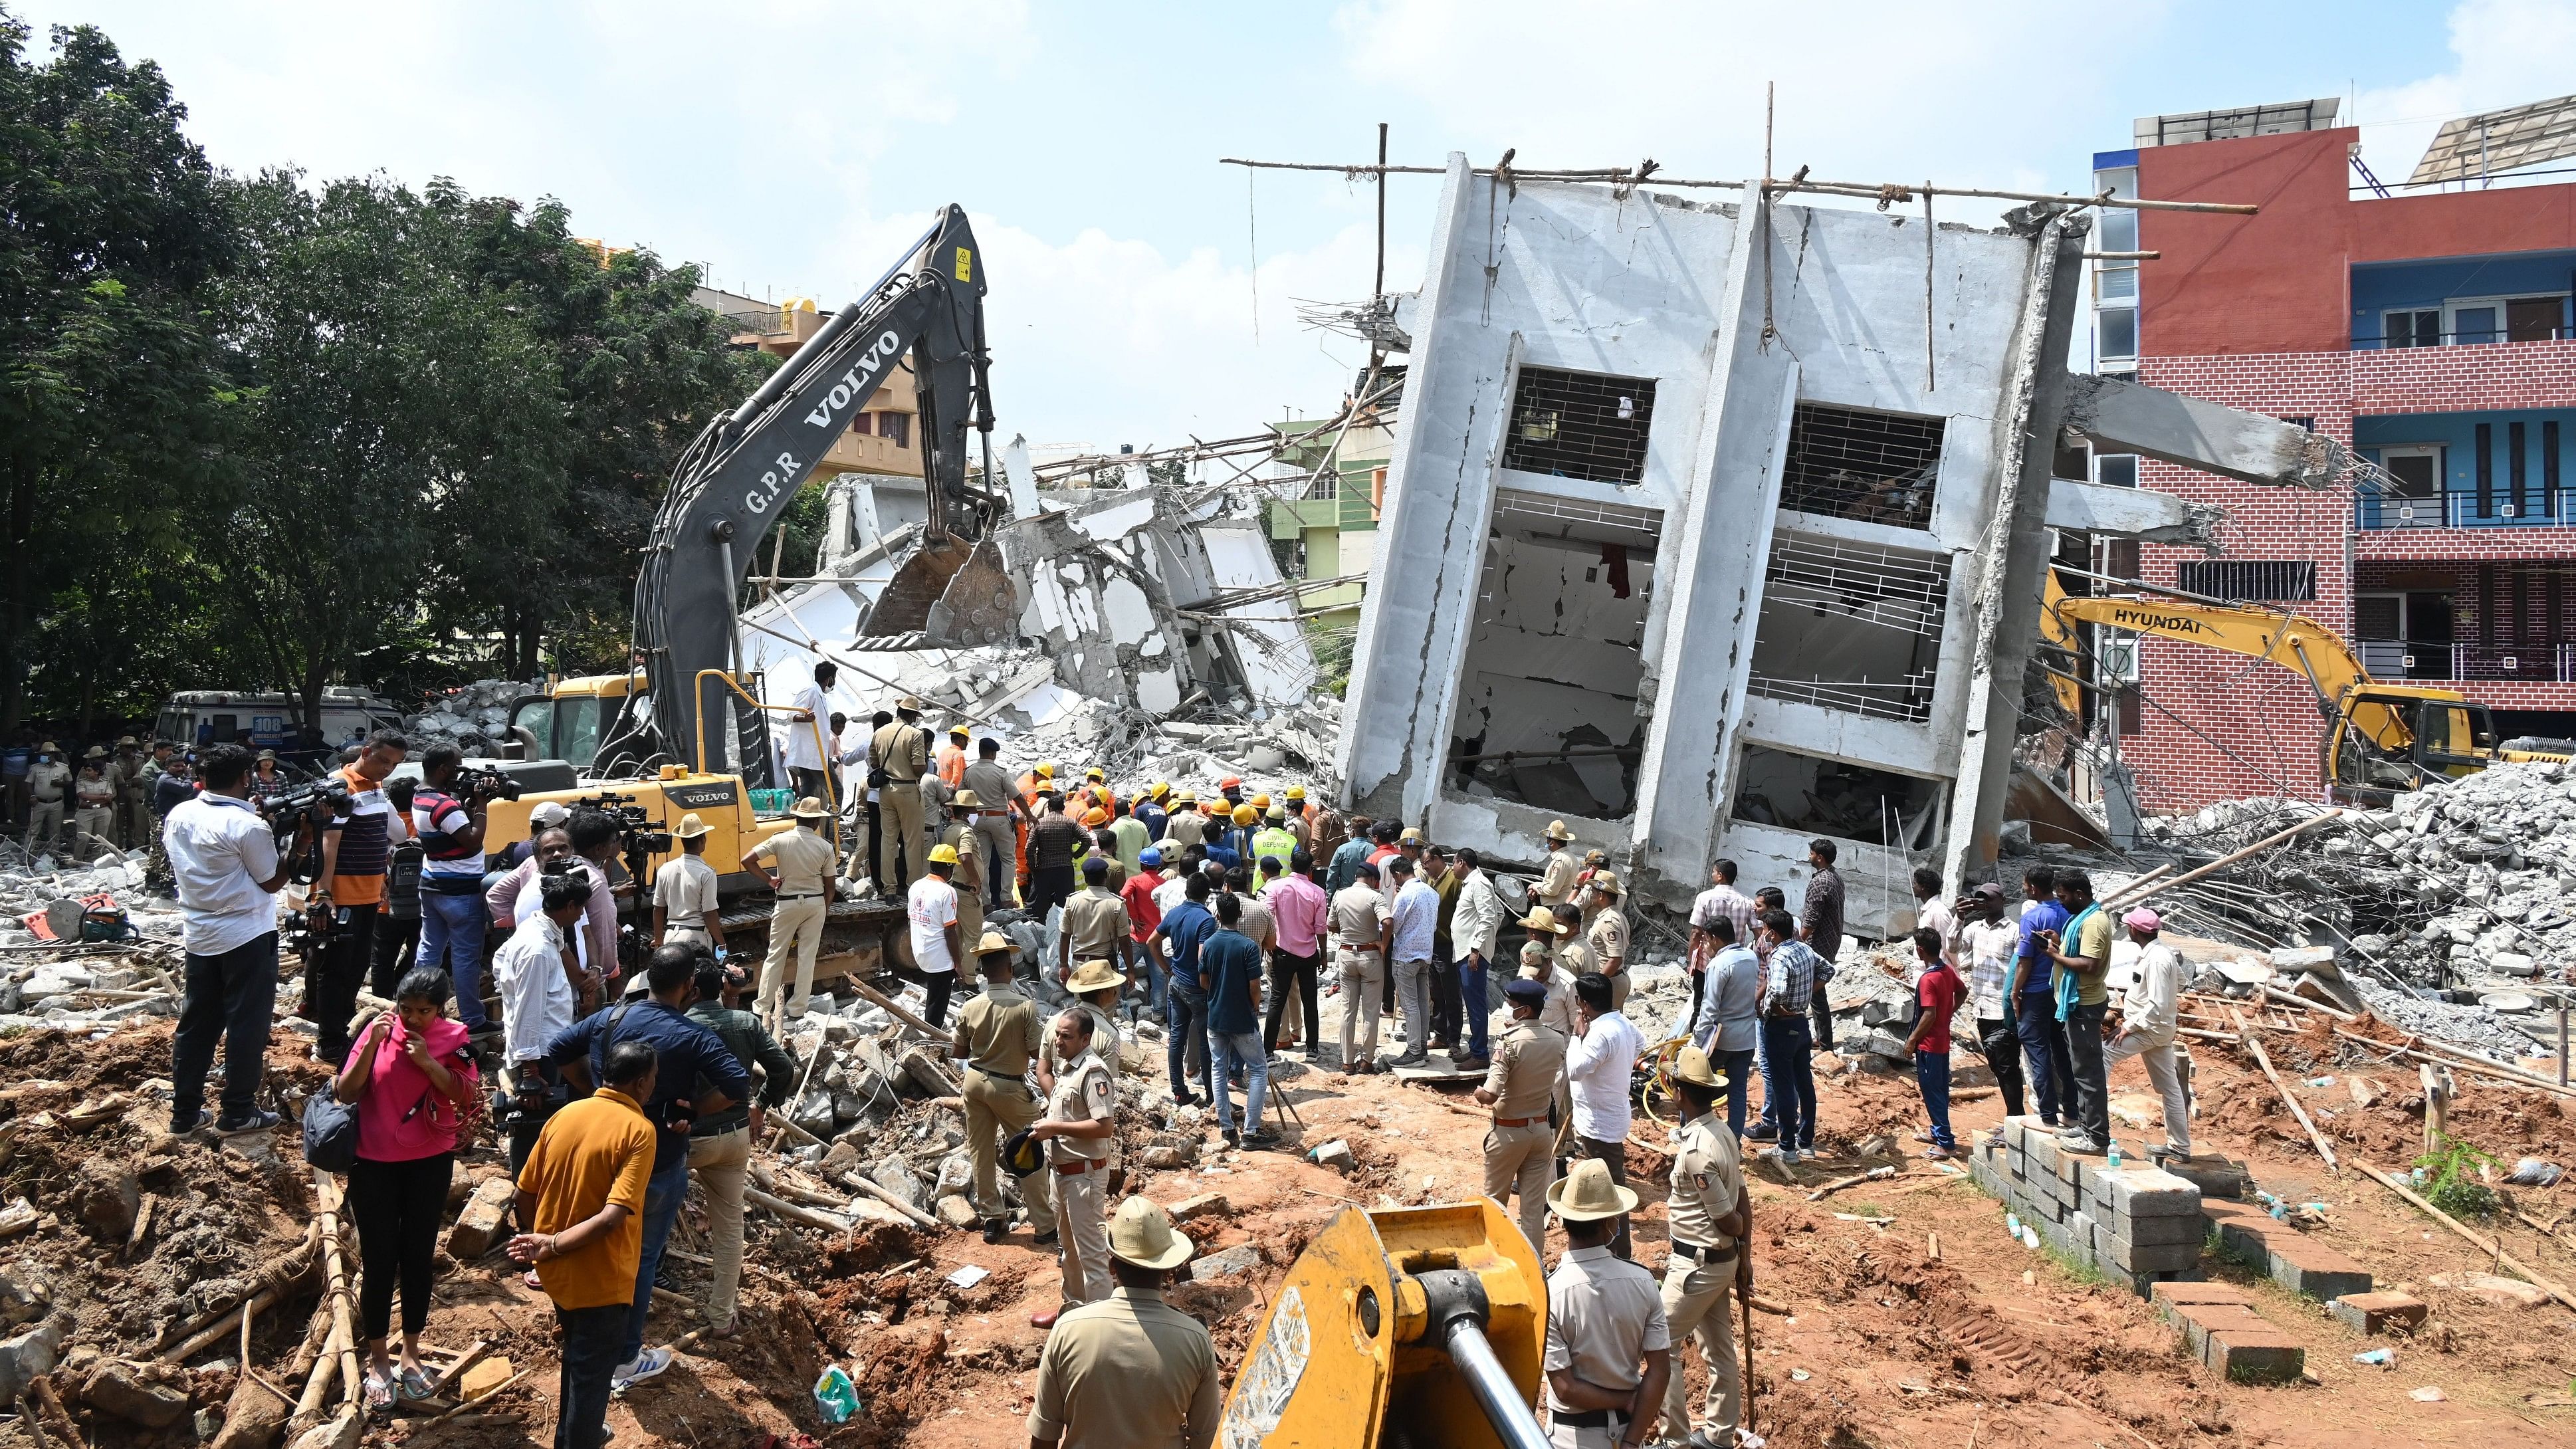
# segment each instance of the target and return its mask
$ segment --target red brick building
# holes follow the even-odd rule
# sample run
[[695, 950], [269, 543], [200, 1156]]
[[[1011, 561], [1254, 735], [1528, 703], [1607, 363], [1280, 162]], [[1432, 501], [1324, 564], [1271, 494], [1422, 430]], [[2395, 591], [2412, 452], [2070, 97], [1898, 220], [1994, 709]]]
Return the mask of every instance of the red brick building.
[[[2444, 684], [2493, 707], [2503, 735], [2576, 736], [2576, 600], [2568, 587], [2576, 546], [2576, 184], [2518, 184], [2387, 196], [2356, 163], [2359, 131], [2333, 125], [2333, 101], [2139, 122], [2136, 149], [2096, 154], [2097, 183], [2141, 198], [2255, 203], [2255, 215], [2108, 211], [2100, 250], [2156, 252], [2152, 259], [2096, 263], [2096, 367], [2164, 388], [2295, 421], [2352, 446], [2400, 479], [2400, 491], [2375, 495], [2286, 493], [2137, 458], [2094, 458], [2098, 481], [2138, 484], [2221, 505], [2232, 515], [2222, 555], [2144, 544], [2133, 575], [2152, 583], [2291, 607], [2353, 639], [2375, 677]], [[2172, 810], [2239, 794], [2323, 792], [2316, 691], [2292, 670], [2159, 639], [2136, 640], [2137, 694], [2114, 717], [2147, 807]]]

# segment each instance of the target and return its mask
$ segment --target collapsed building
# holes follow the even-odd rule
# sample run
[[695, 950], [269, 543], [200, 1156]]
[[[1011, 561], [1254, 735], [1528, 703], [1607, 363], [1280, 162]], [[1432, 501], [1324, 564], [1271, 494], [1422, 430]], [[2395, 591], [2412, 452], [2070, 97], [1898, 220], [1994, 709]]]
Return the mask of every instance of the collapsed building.
[[1746, 183], [1746, 204], [1705, 204], [1641, 187], [1537, 181], [1477, 170], [1450, 157], [1421, 290], [1389, 308], [1406, 388], [1337, 754], [1348, 804], [1507, 861], [1537, 860], [1551, 818], [1624, 859], [1636, 890], [1673, 903], [1702, 887], [1714, 858], [1734, 857], [1749, 882], [1803, 882], [1810, 837], [1839, 839], [1854, 928], [1879, 935], [1911, 923], [1910, 869], [1936, 863], [1953, 884], [1983, 875], [1995, 859], [2052, 529], [2205, 543], [2217, 515], [2174, 498], [2052, 476], [2063, 437], [2274, 485], [2324, 488], [2361, 467], [2329, 441], [2269, 419], [2064, 369], [2090, 218], [2071, 206], [2033, 204], [1991, 231], [1884, 209], [1911, 194], [1888, 187], [1879, 212], [1787, 204], [1788, 184]]

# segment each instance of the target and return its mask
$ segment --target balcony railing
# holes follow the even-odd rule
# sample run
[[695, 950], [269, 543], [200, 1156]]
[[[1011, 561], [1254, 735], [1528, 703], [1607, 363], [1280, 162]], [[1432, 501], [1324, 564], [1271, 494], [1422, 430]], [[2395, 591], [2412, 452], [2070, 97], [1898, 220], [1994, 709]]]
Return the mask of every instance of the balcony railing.
[[2576, 682], [2576, 644], [2547, 642], [2491, 645], [2363, 638], [2355, 641], [2365, 668], [2380, 681], [2426, 680], [2501, 681], [2551, 683]]
[[2476, 492], [2447, 492], [2439, 495], [2412, 497], [2366, 493], [2356, 498], [2356, 528], [2369, 531], [2399, 529], [2576, 526], [2576, 489], [2545, 490], [2497, 488], [2483, 502]]

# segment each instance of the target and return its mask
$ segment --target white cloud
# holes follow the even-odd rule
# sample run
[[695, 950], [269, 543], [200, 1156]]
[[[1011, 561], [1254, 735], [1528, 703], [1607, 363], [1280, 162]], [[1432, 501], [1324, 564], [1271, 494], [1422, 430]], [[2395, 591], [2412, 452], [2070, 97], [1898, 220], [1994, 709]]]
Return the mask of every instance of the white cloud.
[[2394, 187], [2410, 174], [2445, 119], [2567, 95], [2576, 78], [2576, 5], [2564, 0], [2468, 0], [2450, 12], [2448, 28], [2453, 65], [2446, 71], [2401, 85], [2360, 91], [2355, 108], [2363, 128], [2364, 157], [2382, 181]]

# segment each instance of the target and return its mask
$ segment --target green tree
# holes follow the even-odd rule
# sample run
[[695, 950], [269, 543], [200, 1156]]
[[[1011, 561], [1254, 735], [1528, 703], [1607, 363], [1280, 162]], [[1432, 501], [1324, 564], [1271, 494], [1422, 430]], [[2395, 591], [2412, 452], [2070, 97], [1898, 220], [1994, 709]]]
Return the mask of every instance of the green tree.
[[382, 642], [421, 630], [438, 581], [487, 577], [484, 554], [517, 547], [543, 527], [562, 495], [561, 424], [551, 357], [502, 293], [478, 286], [464, 269], [453, 209], [378, 178], [335, 181], [311, 191], [294, 172], [269, 171], [240, 188], [243, 237], [252, 264], [222, 290], [221, 334], [240, 403], [231, 436], [244, 488], [200, 528], [216, 544], [235, 623], [274, 681], [302, 701], [304, 720], [316, 720], [322, 688]]
[[225, 470], [219, 446], [225, 419], [203, 308], [207, 289], [231, 267], [235, 251], [222, 179], [178, 128], [186, 113], [154, 64], [126, 64], [106, 36], [89, 27], [53, 29], [51, 59], [31, 60], [26, 25], [0, 10], [0, 494], [9, 565], [0, 584], [0, 729], [18, 722], [32, 688], [47, 705], [79, 714], [130, 706], [132, 641], [163, 627], [170, 596], [155, 581], [186, 575], [193, 549], [182, 525], [185, 503], [222, 490]]

